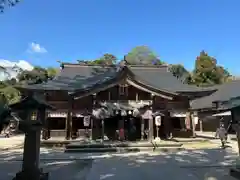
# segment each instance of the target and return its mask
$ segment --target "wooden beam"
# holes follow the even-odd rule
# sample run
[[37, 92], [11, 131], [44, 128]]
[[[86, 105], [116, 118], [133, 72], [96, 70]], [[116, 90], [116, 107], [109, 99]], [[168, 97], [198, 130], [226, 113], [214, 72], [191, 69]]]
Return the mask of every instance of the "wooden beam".
[[136, 88], [144, 91], [155, 95], [158, 96], [159, 96], [165, 99], [171, 100], [174, 98], [160, 93], [159, 93], [146, 88], [142, 87], [139, 85], [135, 83], [129, 79], [125, 80], [127, 81], [127, 83], [135, 87]]
[[119, 82], [118, 81], [111, 84], [98, 88], [94, 89], [80, 95], [74, 95], [74, 100], [80, 99], [87, 96], [97, 93], [101, 91], [103, 91], [112, 87], [116, 86]]

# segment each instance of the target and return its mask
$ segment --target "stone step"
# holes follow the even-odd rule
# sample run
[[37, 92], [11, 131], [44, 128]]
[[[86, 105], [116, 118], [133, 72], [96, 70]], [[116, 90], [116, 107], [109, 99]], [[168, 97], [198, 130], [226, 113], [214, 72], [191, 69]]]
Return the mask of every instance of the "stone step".
[[180, 147], [183, 145], [180, 143], [153, 143], [148, 142], [144, 143], [85, 143], [73, 143], [66, 145], [66, 149], [72, 149], [91, 148], [118, 148], [116, 147], [123, 148], [138, 148], [145, 147], [149, 148], [160, 147]]
[[109, 147], [107, 148], [71, 148], [65, 149], [65, 152], [70, 153], [97, 153], [110, 152], [114, 153], [121, 152], [121, 153], [126, 152], [154, 152], [152, 151], [161, 152], [177, 152], [185, 149], [181, 147], [160, 147], [156, 148], [150, 147], [115, 147]]
[[230, 168], [230, 176], [231, 176], [237, 179], [240, 179], [240, 169], [236, 168], [232, 168], [231, 170]]

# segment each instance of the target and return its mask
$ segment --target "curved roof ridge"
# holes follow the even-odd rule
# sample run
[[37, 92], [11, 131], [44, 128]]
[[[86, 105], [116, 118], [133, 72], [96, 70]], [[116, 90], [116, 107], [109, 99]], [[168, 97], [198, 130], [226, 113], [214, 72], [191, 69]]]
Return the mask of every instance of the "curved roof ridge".
[[62, 68], [69, 67], [107, 67], [105, 68], [112, 67], [116, 67], [119, 65], [115, 64], [111, 65], [99, 64], [88, 64], [74, 63], [63, 63], [61, 64]]

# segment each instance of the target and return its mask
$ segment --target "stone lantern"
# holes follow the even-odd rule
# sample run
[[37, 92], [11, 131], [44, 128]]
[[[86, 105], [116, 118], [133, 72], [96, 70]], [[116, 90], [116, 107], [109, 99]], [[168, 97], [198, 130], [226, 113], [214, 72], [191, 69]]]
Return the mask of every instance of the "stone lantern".
[[[43, 173], [41, 169], [39, 169], [40, 142], [41, 130], [45, 123], [45, 114], [47, 109], [53, 110], [54, 108], [42, 99], [36, 96], [28, 96], [16, 104], [9, 105], [11, 112], [16, 112], [17, 115], [22, 112], [25, 116], [23, 121], [20, 117], [19, 120], [19, 129], [25, 133], [24, 148], [23, 157], [22, 170], [15, 175], [14, 180], [48, 180], [48, 173]], [[12, 113], [12, 117], [18, 118]]]

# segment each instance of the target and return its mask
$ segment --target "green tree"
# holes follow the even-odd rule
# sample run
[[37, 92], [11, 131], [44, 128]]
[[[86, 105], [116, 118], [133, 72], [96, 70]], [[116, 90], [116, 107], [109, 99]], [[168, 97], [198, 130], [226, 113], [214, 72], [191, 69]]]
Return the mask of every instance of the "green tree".
[[105, 54], [101, 57], [101, 58], [94, 61], [93, 62], [97, 64], [107, 65], [111, 65], [116, 64], [117, 59], [116, 56], [115, 56], [111, 54], [107, 53]]
[[186, 83], [190, 84], [191, 82], [191, 78], [192, 78], [190, 73], [186, 70], [184, 66], [180, 64], [174, 64], [169, 66], [171, 67], [169, 68], [170, 72], [172, 72], [173, 75], [179, 79], [180, 79], [185, 83]]
[[193, 72], [193, 83], [199, 86], [208, 86], [216, 84], [221, 84], [227, 80], [230, 76], [230, 74], [224, 67], [217, 65], [217, 60], [213, 57], [209, 56], [205, 51], [201, 51], [195, 62], [195, 68]]
[[12, 86], [7, 86], [7, 87], [0, 89], [0, 93], [3, 94], [6, 99], [6, 102], [4, 103], [11, 104], [18, 102], [20, 99], [20, 95], [19, 91]]
[[56, 68], [50, 67], [48, 68], [47, 69], [48, 78], [50, 79], [52, 79], [58, 74], [59, 70]]
[[45, 69], [38, 66], [36, 66], [32, 71], [28, 71], [26, 70], [21, 72], [17, 77], [18, 80], [23, 83], [34, 83], [32, 84], [45, 82], [49, 79], [48, 75], [48, 71]]
[[133, 65], [140, 64], [151, 65], [158, 64], [160, 65], [164, 63], [158, 58], [158, 57], [149, 47], [145, 46], [138, 46], [134, 48], [125, 56], [125, 59], [128, 64], [135, 64]]
[[19, 0], [0, 0], [0, 12], [3, 12], [4, 11], [6, 7], [10, 7], [14, 6], [19, 2], [21, 1]]
[[0, 66], [0, 72], [2, 76], [9, 78], [10, 77], [10, 73], [8, 71], [6, 67]]
[[90, 65], [111, 65], [116, 64], [117, 60], [116, 56], [115, 56], [111, 54], [107, 53], [105, 54], [101, 57], [99, 59], [93, 60], [77, 60], [79, 64]]

